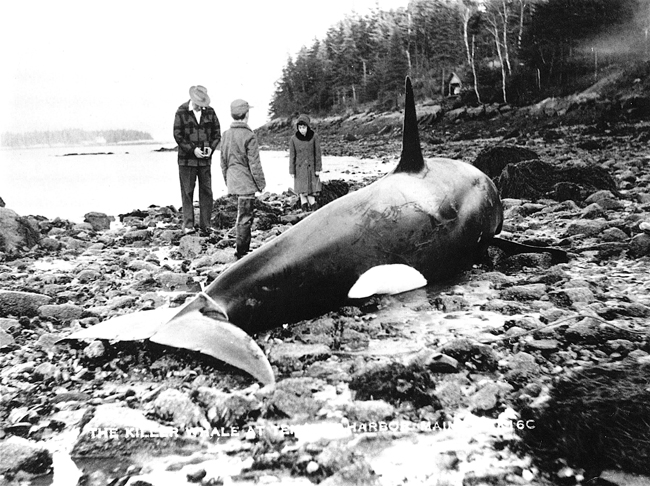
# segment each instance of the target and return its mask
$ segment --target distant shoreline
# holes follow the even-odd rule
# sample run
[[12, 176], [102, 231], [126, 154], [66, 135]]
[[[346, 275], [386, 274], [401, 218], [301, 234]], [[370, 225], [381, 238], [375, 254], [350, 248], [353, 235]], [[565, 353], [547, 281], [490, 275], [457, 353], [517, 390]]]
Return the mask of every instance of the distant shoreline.
[[[174, 142], [163, 142], [152, 140], [141, 140], [139, 141], [124, 141], [112, 143], [87, 143], [65, 144], [41, 144], [21, 146], [0, 146], [0, 151], [5, 150], [20, 150], [43, 149], [48, 149], [59, 148], [63, 149], [72, 148], [86, 148], [109, 147], [116, 147], [134, 145], [159, 145], [169, 151], [175, 150], [176, 146]], [[174, 145], [174, 147], [167, 149], [168, 145]]]

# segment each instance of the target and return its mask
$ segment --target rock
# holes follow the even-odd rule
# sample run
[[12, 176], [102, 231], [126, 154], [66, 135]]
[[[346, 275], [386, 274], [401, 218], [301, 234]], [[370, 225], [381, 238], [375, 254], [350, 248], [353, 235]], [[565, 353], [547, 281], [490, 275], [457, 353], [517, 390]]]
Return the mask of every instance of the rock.
[[455, 373], [459, 371], [459, 364], [457, 360], [451, 357], [441, 353], [435, 353], [428, 358], [424, 364], [432, 373]]
[[624, 356], [628, 355], [631, 352], [636, 349], [636, 345], [630, 341], [625, 339], [617, 339], [613, 340], [608, 340], [605, 344], [605, 348], [608, 352], [613, 353], [618, 353]]
[[19, 328], [20, 324], [18, 320], [17, 319], [9, 318], [0, 318], [0, 330], [7, 331], [11, 331]]
[[198, 469], [197, 471], [189, 473], [186, 474], [187, 481], [191, 483], [198, 483], [202, 481], [204, 477], [208, 474], [207, 473], [205, 469]]
[[158, 454], [162, 447], [169, 439], [173, 441], [178, 438], [179, 432], [177, 428], [162, 425], [145, 417], [144, 412], [116, 404], [100, 404], [92, 412], [92, 417], [84, 425], [72, 451], [72, 456], [95, 456], [106, 457], [107, 451], [112, 456], [128, 455], [141, 449], [155, 449]]
[[94, 231], [102, 231], [110, 229], [111, 218], [109, 218], [106, 214], [99, 212], [90, 212], [84, 215], [84, 221], [90, 224]]
[[525, 343], [526, 348], [533, 351], [540, 351], [543, 353], [549, 353], [554, 352], [559, 350], [559, 342], [554, 339], [537, 339]]
[[594, 203], [598, 203], [604, 200], [614, 199], [614, 194], [609, 190], [600, 190], [595, 192], [590, 195], [585, 199], [585, 203], [590, 204]]
[[27, 219], [20, 216], [11, 209], [0, 207], [0, 251], [9, 253], [13, 253], [22, 248], [30, 248], [38, 244], [40, 240], [40, 234], [37, 229], [32, 226]]
[[524, 253], [510, 256], [499, 262], [496, 266], [498, 270], [508, 274], [513, 274], [522, 272], [527, 268], [539, 268], [541, 269], [550, 268], [555, 264], [552, 255], [549, 253]]
[[179, 250], [183, 258], [191, 260], [195, 258], [202, 253], [204, 248], [205, 238], [200, 237], [196, 236], [185, 236], [181, 238], [180, 243]]
[[98, 340], [92, 342], [84, 348], [83, 352], [86, 357], [90, 359], [96, 359], [104, 356], [106, 351], [104, 346], [102, 342]]
[[468, 118], [473, 119], [479, 118], [485, 115], [485, 106], [481, 105], [477, 107], [468, 107], [466, 111], [467, 115]]
[[183, 234], [182, 230], [175, 230], [167, 229], [163, 231], [162, 231], [159, 236], [160, 240], [161, 240], [167, 243], [170, 243], [181, 237]]
[[80, 239], [75, 238], [67, 236], [61, 239], [61, 242], [64, 248], [70, 250], [82, 250], [88, 247], [89, 243]]
[[52, 465], [52, 455], [48, 450], [37, 446], [31, 441], [16, 436], [12, 436], [0, 442], [0, 474], [7, 475], [14, 475], [19, 472], [23, 472], [35, 475], [45, 474], [49, 471]]
[[451, 122], [456, 122], [454, 121], [460, 120], [466, 116], [467, 110], [466, 108], [462, 107], [461, 108], [457, 108], [446, 112], [444, 116]]
[[329, 347], [323, 344], [280, 343], [273, 346], [269, 354], [269, 361], [276, 366], [281, 371], [287, 373], [301, 369], [317, 361], [323, 361], [328, 359], [331, 355], [331, 351]]
[[469, 303], [464, 297], [456, 295], [438, 295], [429, 301], [437, 310], [445, 312], [453, 312], [465, 310], [469, 307]]
[[77, 274], [77, 278], [80, 283], [88, 283], [101, 278], [101, 274], [99, 271], [92, 269], [85, 269]]
[[61, 322], [69, 322], [76, 319], [80, 319], [84, 315], [85, 311], [83, 308], [73, 304], [68, 304], [54, 305], [50, 304], [39, 307], [38, 312], [41, 317], [48, 319], [55, 319]]
[[467, 399], [463, 390], [468, 384], [464, 378], [462, 379], [458, 379], [443, 381], [437, 384], [434, 394], [440, 402], [444, 409], [453, 409], [460, 408], [466, 405]]
[[163, 289], [177, 291], [192, 291], [197, 292], [201, 290], [199, 283], [194, 281], [192, 277], [188, 274], [165, 271], [155, 276], [155, 280], [160, 284]]
[[37, 366], [34, 370], [34, 376], [38, 379], [43, 381], [47, 381], [54, 378], [60, 374], [60, 370], [53, 364], [48, 362], [44, 362]]
[[489, 346], [475, 342], [469, 339], [462, 338], [453, 340], [443, 345], [438, 351], [457, 360], [461, 363], [468, 365], [480, 371], [492, 371], [497, 368], [498, 358], [494, 350]]
[[77, 237], [81, 239], [87, 239], [89, 233], [93, 233], [95, 228], [89, 223], [85, 222], [83, 223], [75, 224], [71, 230], [72, 233], [76, 234]]
[[18, 317], [24, 316], [31, 317], [38, 315], [38, 308], [51, 302], [51, 297], [42, 294], [5, 290], [0, 290], [0, 316], [7, 316], [12, 315]]
[[61, 249], [63, 245], [62, 244], [59, 240], [54, 239], [54, 238], [47, 237], [40, 240], [40, 247], [47, 251], [57, 251]]
[[289, 417], [295, 419], [304, 419], [313, 418], [322, 407], [322, 403], [316, 400], [313, 393], [322, 389], [322, 381], [310, 378], [287, 378], [277, 383], [277, 387], [270, 401], [273, 407], [285, 414]]
[[[250, 418], [258, 414], [262, 406], [261, 402], [254, 396], [237, 393], [229, 393], [209, 387], [202, 386], [197, 389], [195, 393], [195, 400], [206, 410], [208, 420], [213, 423], [220, 421], [220, 426], [228, 427], [232, 425], [237, 425], [245, 422]], [[233, 423], [223, 423], [225, 416]]]
[[57, 343], [63, 336], [57, 333], [47, 333], [40, 335], [36, 343], [35, 342], [35, 347], [42, 350], [46, 352], [51, 352], [56, 351]]
[[487, 412], [495, 409], [499, 403], [500, 399], [501, 389], [496, 383], [489, 383], [482, 387], [475, 393], [469, 399], [471, 409], [475, 412]]
[[382, 400], [370, 400], [366, 401], [354, 401], [346, 407], [346, 415], [350, 421], [365, 422], [377, 422], [390, 420], [395, 414], [395, 408], [390, 404]]
[[523, 384], [537, 377], [540, 372], [540, 368], [536, 361], [535, 357], [525, 352], [519, 352], [510, 358], [507, 364], [509, 371], [506, 373], [505, 378], [508, 382], [515, 384]]
[[0, 349], [10, 346], [12, 346], [15, 342], [15, 340], [12, 335], [1, 329], [0, 330]]
[[542, 198], [554, 193], [554, 189], [559, 182], [568, 182], [579, 185], [583, 191], [587, 192], [599, 189], [616, 190], [616, 183], [612, 176], [603, 168], [587, 164], [571, 166], [563, 166], [535, 159], [507, 165], [501, 174], [495, 179], [495, 183], [502, 197], [535, 200]]
[[588, 237], [592, 237], [600, 235], [604, 230], [608, 228], [609, 224], [608, 222], [602, 219], [595, 219], [593, 220], [580, 220], [572, 222], [567, 228], [564, 234], [565, 237], [580, 235]]
[[650, 235], [646, 233], [642, 233], [637, 235], [631, 240], [630, 245], [630, 252], [634, 257], [638, 258], [650, 255]]
[[147, 229], [138, 229], [134, 230], [130, 230], [122, 236], [124, 243], [132, 243], [140, 241], [149, 241], [152, 236], [151, 232]]
[[602, 233], [602, 239], [607, 242], [620, 242], [628, 240], [628, 235], [620, 229], [615, 227], [611, 227], [613, 228], [609, 228]]
[[187, 395], [176, 389], [167, 389], [160, 393], [154, 402], [154, 409], [156, 414], [164, 420], [169, 420], [177, 426], [184, 428], [199, 424], [203, 416], [199, 407], [191, 401]]
[[576, 288], [570, 288], [549, 292], [549, 298], [557, 307], [571, 307], [578, 303], [589, 303], [594, 302], [596, 298], [591, 290], [585, 287], [580, 287]]
[[569, 201], [580, 201], [582, 198], [581, 191], [581, 187], [577, 184], [572, 183], [563, 181], [558, 183], [554, 187], [555, 199], [560, 202]]
[[529, 300], [538, 300], [546, 294], [546, 284], [531, 284], [529, 285], [514, 286], [506, 289], [501, 292], [501, 298], [508, 300], [526, 301]]
[[601, 333], [602, 333], [599, 322], [590, 318], [586, 318], [578, 322], [570, 325], [565, 331], [564, 336], [567, 341], [574, 343], [591, 344], [595, 344], [601, 341]]
[[360, 456], [352, 447], [345, 447], [334, 441], [316, 457], [316, 461], [320, 464], [323, 469], [330, 471], [335, 471], [335, 473], [320, 483], [321, 486], [335, 486], [372, 485], [378, 483], [375, 472], [362, 456]]
[[588, 206], [581, 211], [581, 217], [585, 219], [590, 219], [592, 220], [605, 217], [606, 213], [604, 209], [597, 203], [593, 203]]

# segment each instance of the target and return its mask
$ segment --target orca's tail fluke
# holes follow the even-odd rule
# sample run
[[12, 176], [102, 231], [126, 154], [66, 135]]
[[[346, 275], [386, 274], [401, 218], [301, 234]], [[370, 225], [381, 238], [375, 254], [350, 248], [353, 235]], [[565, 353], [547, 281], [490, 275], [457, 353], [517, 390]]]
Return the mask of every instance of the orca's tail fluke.
[[248, 373], [265, 385], [274, 385], [275, 381], [274, 373], [266, 356], [251, 336], [238, 327], [229, 322], [223, 311], [216, 302], [203, 292], [180, 308], [161, 308], [150, 311], [143, 311], [116, 317], [75, 333], [63, 339], [100, 339], [114, 341], [130, 341], [147, 339], [158, 344], [200, 352], [221, 360]]
[[403, 127], [402, 140], [402, 151], [400, 161], [394, 172], [399, 172], [416, 173], [420, 171], [424, 168], [424, 159], [422, 154], [419, 136], [417, 116], [416, 112], [414, 94], [410, 78], [406, 76], [405, 85], [405, 103]]

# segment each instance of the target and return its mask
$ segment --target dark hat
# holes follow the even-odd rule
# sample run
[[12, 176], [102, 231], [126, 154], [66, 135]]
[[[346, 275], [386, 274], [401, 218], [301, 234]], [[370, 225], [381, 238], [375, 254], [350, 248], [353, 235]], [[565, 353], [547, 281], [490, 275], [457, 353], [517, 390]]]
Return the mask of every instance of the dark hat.
[[191, 101], [197, 106], [204, 107], [209, 106], [210, 102], [210, 98], [207, 93], [207, 89], [202, 86], [198, 85], [196, 86], [192, 86], [189, 91]]
[[296, 125], [305, 125], [309, 127], [310, 125], [310, 120], [309, 116], [305, 114], [302, 114], [298, 117]]
[[242, 99], [235, 99], [231, 104], [231, 114], [234, 116], [239, 116], [243, 115], [247, 113], [251, 107], [249, 106], [248, 102]]

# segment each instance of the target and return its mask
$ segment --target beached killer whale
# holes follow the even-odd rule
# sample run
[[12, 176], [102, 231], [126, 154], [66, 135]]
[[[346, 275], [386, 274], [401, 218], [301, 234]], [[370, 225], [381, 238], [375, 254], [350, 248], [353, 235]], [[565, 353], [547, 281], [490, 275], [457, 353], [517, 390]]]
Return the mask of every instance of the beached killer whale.
[[71, 335], [67, 339], [149, 340], [161, 344], [203, 352], [246, 371], [265, 384], [274, 383], [274, 375], [267, 358], [250, 335], [284, 324], [316, 316], [344, 305], [351, 299], [365, 298], [375, 294], [395, 294], [424, 286], [429, 282], [441, 281], [472, 265], [480, 253], [493, 243], [516, 244], [493, 238], [502, 230], [503, 208], [495, 186], [489, 177], [468, 163], [445, 158], [423, 159], [420, 145], [412, 84], [407, 77], [402, 153], [397, 167], [383, 178], [368, 186], [329, 203], [274, 239], [232, 265], [190, 302], [179, 308], [163, 308], [117, 317]]

